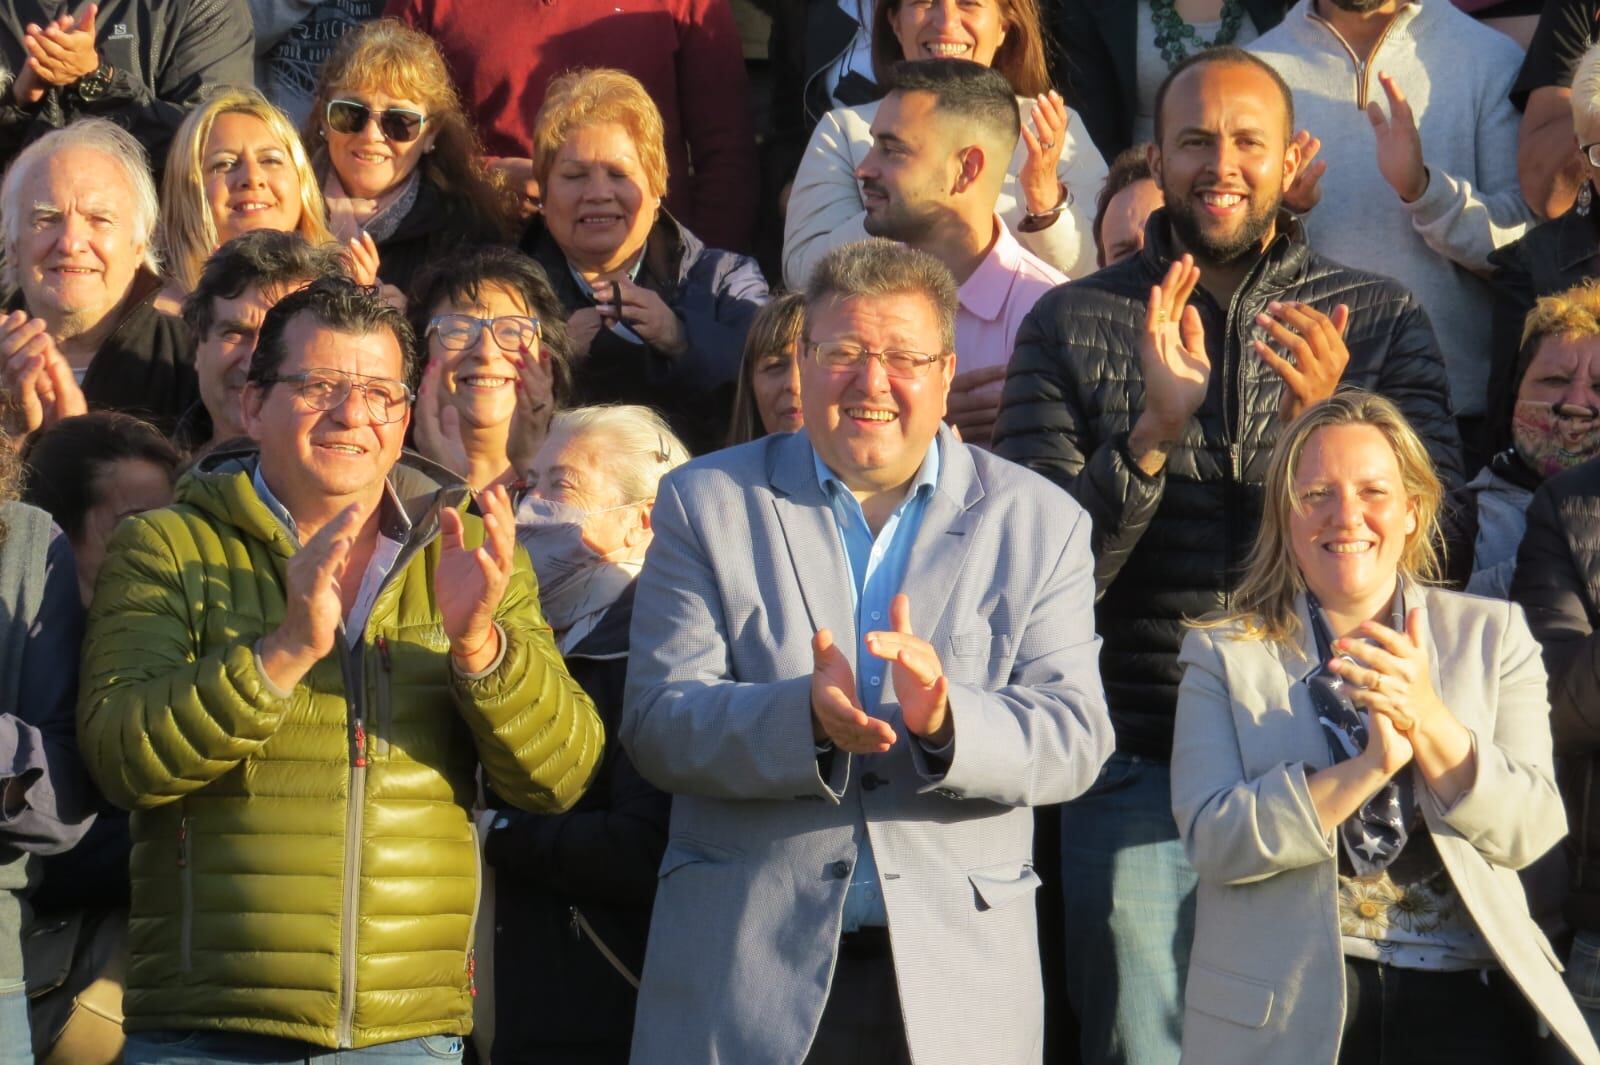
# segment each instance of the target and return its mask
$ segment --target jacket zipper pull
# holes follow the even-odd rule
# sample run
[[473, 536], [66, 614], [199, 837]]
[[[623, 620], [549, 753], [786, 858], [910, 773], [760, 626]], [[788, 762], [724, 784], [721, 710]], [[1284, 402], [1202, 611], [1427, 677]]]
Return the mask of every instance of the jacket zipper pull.
[[380, 635], [377, 639], [377, 645], [380, 655], [382, 667], [386, 673], [392, 673], [392, 663], [388, 641], [386, 636]]
[[570, 919], [569, 924], [570, 929], [573, 940], [578, 942], [581, 938], [580, 915], [578, 909], [573, 905], [569, 910]]
[[475, 979], [475, 948], [471, 948], [467, 954], [466, 967], [469, 983], [469, 994], [472, 998], [477, 996], [477, 991]]
[[355, 722], [354, 740], [356, 757], [354, 763], [355, 767], [366, 767], [366, 736], [362, 720], [358, 717]]
[[179, 849], [177, 859], [177, 864], [179, 868], [187, 867], [188, 861], [187, 848], [188, 826], [188, 817], [184, 816], [180, 821], [178, 836]]

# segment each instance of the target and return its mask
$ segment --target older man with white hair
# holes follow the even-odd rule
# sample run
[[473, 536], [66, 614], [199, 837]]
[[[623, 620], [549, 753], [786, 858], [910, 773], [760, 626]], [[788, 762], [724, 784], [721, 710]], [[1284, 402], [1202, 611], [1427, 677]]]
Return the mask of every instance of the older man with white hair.
[[155, 310], [159, 261], [153, 239], [159, 205], [144, 151], [129, 133], [106, 119], [85, 119], [35, 141], [17, 157], [0, 183], [0, 224], [3, 228], [5, 313], [0, 319], [0, 380], [15, 398], [17, 428], [27, 432], [92, 406], [122, 410], [148, 417], [166, 432], [198, 396], [191, 335], [182, 320]]

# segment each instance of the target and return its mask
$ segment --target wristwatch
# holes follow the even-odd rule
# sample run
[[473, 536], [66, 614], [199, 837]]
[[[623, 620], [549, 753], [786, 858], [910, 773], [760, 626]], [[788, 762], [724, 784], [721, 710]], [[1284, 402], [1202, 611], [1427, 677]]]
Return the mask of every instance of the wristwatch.
[[79, 99], [86, 103], [94, 102], [104, 95], [110, 86], [115, 74], [115, 69], [109, 64], [102, 62], [98, 68], [75, 83], [72, 90]]

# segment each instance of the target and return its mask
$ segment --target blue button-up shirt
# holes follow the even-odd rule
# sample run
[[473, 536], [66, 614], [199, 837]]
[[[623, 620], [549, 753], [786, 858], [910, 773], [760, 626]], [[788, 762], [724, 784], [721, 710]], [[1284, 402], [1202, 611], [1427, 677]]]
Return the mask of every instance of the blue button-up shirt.
[[[830, 503], [850, 571], [856, 630], [856, 677], [858, 702], [865, 712], [877, 717], [888, 663], [867, 650], [866, 634], [891, 628], [890, 604], [903, 582], [911, 552], [928, 502], [936, 487], [940, 469], [939, 444], [934, 439], [905, 499], [896, 507], [875, 537], [856, 497], [813, 451], [816, 475]], [[869, 836], [864, 829], [858, 844], [858, 857], [844, 906], [843, 931], [854, 931], [864, 925], [887, 926], [888, 919]]]

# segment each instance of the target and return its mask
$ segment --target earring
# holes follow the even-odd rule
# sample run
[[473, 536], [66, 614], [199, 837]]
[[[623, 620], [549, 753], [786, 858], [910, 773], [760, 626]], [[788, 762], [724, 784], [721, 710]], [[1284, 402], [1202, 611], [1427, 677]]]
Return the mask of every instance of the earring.
[[1580, 187], [1576, 198], [1575, 211], [1581, 217], [1587, 217], [1590, 213], [1593, 194], [1592, 184], [1586, 180]]

